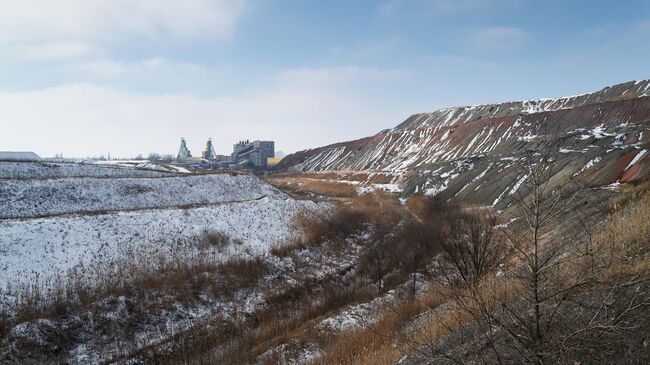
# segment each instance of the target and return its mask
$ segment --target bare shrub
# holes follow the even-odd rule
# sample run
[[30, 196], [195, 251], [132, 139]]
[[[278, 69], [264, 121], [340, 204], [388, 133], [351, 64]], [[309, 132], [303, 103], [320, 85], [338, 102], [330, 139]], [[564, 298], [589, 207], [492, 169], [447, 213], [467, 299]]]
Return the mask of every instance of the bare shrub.
[[623, 262], [627, 262], [643, 258], [643, 256], [648, 254], [648, 247], [650, 247], [650, 192], [647, 192], [642, 195], [638, 196], [638, 200], [628, 203], [625, 209], [620, 210], [617, 214], [611, 216], [601, 225], [594, 231], [594, 244], [602, 249], [609, 248], [618, 255], [618, 258]]
[[384, 290], [384, 278], [387, 273], [390, 272], [395, 265], [395, 259], [391, 254], [390, 248], [394, 246], [394, 237], [387, 234], [385, 230], [378, 229], [373, 232], [368, 244], [361, 253], [358, 265], [358, 269], [361, 274], [367, 276], [377, 287], [380, 292]]
[[235, 257], [219, 265], [217, 271], [223, 277], [224, 283], [224, 290], [230, 293], [231, 292], [254, 286], [263, 276], [269, 273], [270, 267], [264, 260], [259, 257], [251, 258], [243, 258]]
[[203, 249], [210, 248], [215, 248], [219, 251], [222, 251], [233, 241], [230, 236], [226, 233], [222, 231], [205, 231], [203, 235], [199, 237], [198, 242], [198, 246]]
[[9, 318], [9, 316], [4, 313], [0, 313], [0, 339], [3, 339], [9, 332], [11, 328], [11, 321]]
[[273, 255], [279, 257], [287, 257], [291, 255], [297, 247], [296, 245], [290, 243], [288, 244], [273, 244], [269, 252]]
[[[468, 285], [479, 281], [487, 274], [495, 269], [504, 255], [504, 248], [502, 242], [496, 236], [496, 217], [488, 210], [475, 208], [460, 213], [452, 222], [450, 235], [442, 244], [443, 274], [448, 283], [455, 286], [460, 285]], [[456, 276], [444, 275], [451, 272]]]
[[314, 245], [319, 246], [326, 242], [338, 244], [344, 244], [346, 239], [353, 234], [361, 231], [369, 221], [368, 213], [361, 210], [345, 206], [339, 206], [333, 210], [335, 211], [318, 214], [304, 213], [296, 215], [296, 224], [302, 232], [304, 238], [303, 242], [308, 245]]

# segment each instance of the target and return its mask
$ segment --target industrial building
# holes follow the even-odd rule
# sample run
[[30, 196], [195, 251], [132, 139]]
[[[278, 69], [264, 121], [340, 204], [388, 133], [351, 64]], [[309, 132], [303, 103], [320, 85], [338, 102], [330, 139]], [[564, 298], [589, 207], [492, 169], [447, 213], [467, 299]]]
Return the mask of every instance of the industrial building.
[[209, 138], [206, 144], [206, 146], [203, 152], [202, 153], [202, 158], [209, 160], [216, 160], [216, 154], [212, 144], [212, 140], [213, 139]]
[[177, 161], [182, 162], [183, 162], [189, 158], [193, 157], [192, 156], [188, 148], [187, 149], [186, 141], [184, 137], [181, 138], [181, 143], [177, 157]]
[[233, 146], [232, 161], [233, 163], [242, 165], [249, 164], [256, 167], [265, 168], [268, 166], [267, 162], [269, 158], [273, 158], [275, 154], [274, 143], [273, 141], [255, 141], [251, 142], [246, 140], [239, 142]]
[[177, 162], [198, 167], [217, 168], [226, 168], [231, 166], [265, 168], [274, 164], [274, 160], [275, 150], [273, 141], [255, 141], [251, 142], [247, 140], [239, 142], [233, 146], [233, 151], [231, 155], [217, 155], [214, 148], [211, 137], [207, 142], [204, 149], [201, 154], [201, 157], [193, 157], [187, 146], [186, 138], [182, 137], [180, 147], [177, 156]]

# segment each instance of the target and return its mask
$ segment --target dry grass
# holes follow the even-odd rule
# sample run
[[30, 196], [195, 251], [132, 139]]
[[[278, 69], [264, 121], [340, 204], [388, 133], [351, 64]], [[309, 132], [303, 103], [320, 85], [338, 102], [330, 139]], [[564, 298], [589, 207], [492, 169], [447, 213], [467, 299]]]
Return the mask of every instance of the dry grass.
[[394, 181], [395, 176], [389, 174], [377, 173], [369, 174], [365, 173], [343, 172], [323, 172], [321, 173], [292, 173], [276, 174], [264, 178], [267, 182], [284, 191], [297, 196], [318, 197], [324, 197], [347, 200], [360, 195], [357, 191], [358, 187], [370, 186], [373, 184], [386, 184]]
[[278, 188], [291, 194], [299, 196], [309, 196], [314, 195], [341, 198], [350, 198], [358, 195], [355, 186], [345, 183], [338, 182], [334, 180], [327, 180], [304, 177], [267, 177], [266, 181]]
[[[501, 303], [516, 303], [525, 289], [522, 282], [510, 277], [497, 278], [490, 274], [476, 287], [465, 290], [465, 294], [457, 293], [452, 294], [441, 288], [429, 293], [418, 303], [410, 301], [400, 303], [394, 308], [386, 311], [379, 322], [361, 329], [341, 334], [328, 344], [324, 356], [315, 363], [322, 364], [391, 364], [397, 362], [405, 353], [422, 353], [425, 358], [445, 356], [433, 345], [476, 320], [476, 315], [471, 312], [479, 307], [479, 303], [473, 303], [478, 297], [481, 301], [480, 305], [490, 311], [497, 311]], [[614, 278], [647, 276], [650, 272], [650, 193], [645, 189], [635, 189], [617, 200], [612, 213], [593, 233], [593, 245], [594, 255], [607, 270], [600, 272], [600, 280], [606, 282]], [[571, 265], [558, 265], [552, 275], [566, 284], [577, 282], [576, 265], [585, 266], [593, 256], [581, 255], [579, 259], [570, 261]], [[425, 216], [427, 202], [420, 198], [410, 198], [406, 206], [420, 217]], [[405, 333], [405, 326], [413, 317], [423, 312], [427, 315], [420, 317], [419, 323], [412, 331]], [[584, 288], [583, 295], [590, 295], [591, 288]]]
[[386, 308], [378, 321], [358, 329], [345, 332], [326, 344], [323, 356], [315, 364], [360, 364], [364, 365], [377, 364], [394, 364], [414, 343], [406, 341], [403, 331], [405, 325], [415, 317], [441, 304], [443, 297], [439, 294], [440, 287], [434, 287], [420, 297], [398, 302]]
[[[327, 348], [324, 355], [317, 363], [322, 364], [393, 364], [406, 354], [419, 353], [428, 358], [433, 358], [439, 355], [433, 345], [440, 340], [472, 322], [474, 318], [465, 308], [452, 300], [452, 295], [443, 287], [435, 285], [419, 298], [399, 302], [385, 310], [380, 320], [376, 323], [360, 329], [347, 332], [337, 337]], [[498, 283], [494, 280], [487, 280], [477, 289], [489, 304], [494, 311], [501, 300], [511, 300], [521, 291], [521, 287], [514, 282]]]
[[[259, 258], [250, 259], [234, 257], [224, 262], [213, 261], [200, 255], [189, 258], [176, 255], [151, 254], [145, 257], [140, 255], [130, 256], [108, 267], [94, 268], [78, 268], [59, 278], [47, 286], [35, 281], [19, 290], [15, 305], [16, 310], [15, 323], [53, 317], [78, 312], [104, 298], [123, 296], [150, 305], [153, 312], [172, 307], [176, 303], [191, 305], [204, 293], [213, 297], [228, 296], [241, 288], [249, 288], [268, 272], [269, 266]], [[93, 271], [94, 279], [90, 280], [89, 271]], [[164, 300], [153, 300], [156, 296]]]
[[302, 249], [309, 246], [321, 246], [328, 243], [336, 247], [346, 243], [347, 239], [363, 231], [371, 224], [377, 226], [395, 226], [406, 213], [400, 205], [398, 200], [391, 194], [380, 192], [376, 192], [372, 194], [354, 197], [349, 204], [340, 204], [332, 210], [317, 213], [309, 212], [298, 214], [294, 221], [294, 226], [300, 234], [294, 243], [283, 245], [277, 245], [272, 248], [272, 254], [283, 257], [290, 255], [296, 249]]
[[650, 192], [647, 192], [642, 195], [636, 201], [628, 203], [626, 207], [618, 209], [616, 213], [607, 218], [603, 224], [598, 227], [594, 235], [594, 241], [596, 245], [603, 247], [610, 246], [621, 259], [626, 260], [631, 260], [641, 254], [646, 254], [650, 245]]

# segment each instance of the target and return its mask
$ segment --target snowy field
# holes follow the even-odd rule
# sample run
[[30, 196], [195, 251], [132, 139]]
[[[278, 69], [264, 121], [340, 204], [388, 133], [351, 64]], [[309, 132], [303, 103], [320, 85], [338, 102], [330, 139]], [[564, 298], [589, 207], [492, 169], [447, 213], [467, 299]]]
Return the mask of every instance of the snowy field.
[[[213, 174], [209, 175], [191, 175], [160, 178], [141, 177], [99, 178], [15, 179], [0, 180], [0, 290], [10, 295], [13, 289], [36, 280], [42, 285], [80, 265], [87, 267], [109, 264], [132, 252], [165, 252], [178, 255], [195, 246], [206, 232], [223, 232], [232, 241], [225, 249], [212, 253], [216, 259], [225, 259], [233, 255], [254, 255], [266, 253], [272, 245], [286, 243], [293, 233], [292, 224], [295, 214], [305, 209], [319, 209], [314, 202], [298, 202], [252, 175]], [[34, 164], [30, 163], [16, 169], [31, 172]], [[141, 174], [140, 170], [130, 169], [134, 174]], [[87, 168], [82, 165], [78, 165], [80, 171]], [[74, 166], [67, 166], [68, 171], [74, 170]]]
[[203, 205], [237, 201], [255, 200], [267, 196], [285, 196], [281, 192], [267, 184], [261, 182], [256, 176], [248, 175], [212, 174], [168, 177], [164, 178], [85, 178], [9, 180], [3, 180], [0, 186], [0, 218], [40, 217], [70, 213], [95, 212]]
[[136, 212], [124, 212], [96, 215], [87, 215], [19, 220], [4, 220], [0, 222], [0, 289], [18, 285], [16, 278], [21, 278], [23, 282], [38, 277], [41, 282], [47, 281], [53, 274], [62, 273], [76, 265], [82, 263], [87, 266], [94, 262], [109, 262], [132, 250], [149, 250], [148, 244], [170, 251], [196, 241], [205, 232], [224, 232], [234, 241], [242, 241], [241, 245], [231, 245], [228, 251], [224, 252], [224, 257], [236, 253], [262, 254], [276, 243], [284, 243], [291, 236], [290, 226], [294, 215], [306, 205], [289, 198], [285, 199], [268, 197], [257, 201], [187, 209], [167, 209]]
[[57, 162], [22, 162], [0, 161], [0, 179], [34, 179], [55, 178], [78, 177], [151, 177], [170, 176], [170, 173], [164, 172], [141, 169], [137, 169], [118, 165], [102, 165], [75, 163]]

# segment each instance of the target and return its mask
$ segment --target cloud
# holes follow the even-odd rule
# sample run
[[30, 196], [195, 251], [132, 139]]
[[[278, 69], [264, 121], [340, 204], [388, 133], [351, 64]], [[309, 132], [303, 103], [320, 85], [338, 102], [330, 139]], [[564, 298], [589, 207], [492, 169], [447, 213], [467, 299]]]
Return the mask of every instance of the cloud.
[[90, 77], [102, 79], [112, 79], [116, 78], [129, 79], [141, 79], [148, 76], [157, 77], [180, 75], [187, 77], [191, 75], [207, 74], [211, 71], [197, 64], [182, 62], [175, 62], [163, 57], [154, 57], [136, 61], [121, 61], [105, 58], [91, 58], [82, 60], [76, 63], [71, 63], [67, 66], [74, 70], [82, 72]]
[[185, 0], [181, 2], [174, 0], [44, 0], [4, 1], [0, 13], [0, 43], [32, 43], [67, 40], [74, 40], [101, 43], [111, 43], [128, 41], [132, 38], [150, 39], [212, 37], [222, 39], [229, 39], [237, 22], [243, 14], [247, 4], [247, 0]]
[[[21, 0], [17, 1], [4, 1], [0, 10], [0, 77], [4, 81], [0, 89], [11, 90], [32, 88], [79, 82], [123, 84], [138, 90], [181, 86], [182, 90], [189, 89], [192, 82], [197, 82], [197, 92], [205, 91], [208, 84], [220, 78], [221, 69], [209, 71], [203, 66], [182, 60], [184, 53], [173, 54], [174, 61], [165, 56], [165, 49], [197, 42], [214, 44], [214, 40], [225, 41], [232, 39], [236, 26], [249, 6], [249, 0], [103, 0]], [[140, 48], [145, 48], [140, 55]]]
[[0, 145], [9, 150], [32, 150], [44, 156], [62, 152], [66, 155], [84, 156], [109, 152], [113, 155], [129, 156], [153, 151], [174, 153], [179, 137], [185, 136], [196, 153], [208, 137], [213, 137], [218, 151], [225, 153], [230, 151], [232, 143], [239, 139], [275, 139], [280, 150], [293, 151], [355, 137], [362, 137], [393, 125], [404, 116], [387, 103], [376, 101], [362, 84], [383, 77], [396, 77], [391, 70], [352, 67], [290, 70], [278, 73], [270, 86], [235, 96], [204, 98], [182, 93], [166, 94], [151, 94], [132, 92], [94, 84], [72, 84], [32, 91], [0, 93], [0, 119], [3, 123]]
[[519, 46], [530, 38], [531, 34], [521, 29], [513, 27], [495, 26], [480, 29], [470, 33], [467, 37], [467, 42], [471, 47], [484, 50], [509, 48]]
[[58, 42], [49, 42], [33, 44], [28, 43], [9, 46], [6, 52], [1, 52], [6, 56], [18, 57], [22, 59], [31, 61], [36, 60], [61, 60], [87, 57], [100, 55], [107, 52], [102, 48], [86, 42], [68, 41], [62, 41]]

